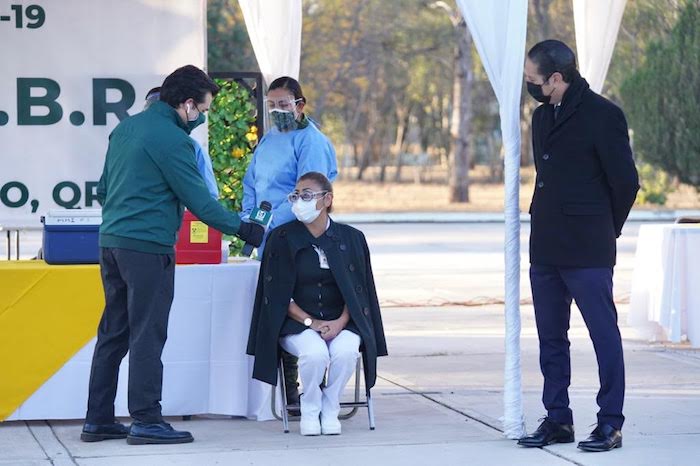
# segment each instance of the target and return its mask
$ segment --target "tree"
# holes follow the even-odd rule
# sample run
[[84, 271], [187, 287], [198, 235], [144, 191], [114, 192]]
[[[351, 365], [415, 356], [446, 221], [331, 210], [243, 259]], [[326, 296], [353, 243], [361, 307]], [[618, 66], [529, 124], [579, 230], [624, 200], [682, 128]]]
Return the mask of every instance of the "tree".
[[647, 49], [643, 65], [622, 84], [621, 93], [634, 133], [635, 152], [643, 159], [663, 169], [680, 180], [700, 188], [700, 106], [700, 16], [700, 0], [685, 0], [678, 20], [666, 40], [653, 41]]
[[629, 76], [644, 63], [647, 46], [652, 42], [662, 40], [669, 35], [678, 18], [681, 0], [628, 0], [620, 27], [616, 44], [603, 91], [606, 96], [617, 103], [621, 103], [620, 87]]
[[472, 40], [464, 19], [460, 18], [455, 27], [455, 34], [457, 43], [455, 61], [455, 73], [453, 93], [453, 109], [451, 127], [452, 144], [450, 157], [451, 161], [449, 183], [449, 192], [450, 202], [469, 202], [470, 135], [471, 119], [472, 114], [471, 93], [473, 83], [472, 62]]
[[237, 0], [207, 0], [207, 16], [208, 70], [217, 72], [236, 71], [260, 71], [254, 55], [240, 7]]
[[448, 17], [441, 12], [429, 9], [427, 4], [413, 0], [360, 0], [349, 3], [343, 0], [307, 0], [304, 4], [301, 80], [308, 98], [311, 116], [321, 123], [336, 145], [342, 165], [347, 166], [345, 158], [350, 155], [357, 170], [354, 176], [363, 180], [370, 166], [379, 165], [378, 181], [385, 181], [388, 167], [401, 165], [403, 152], [407, 150], [407, 133], [412, 121], [418, 126], [422, 149], [426, 152], [436, 147], [446, 150], [449, 146], [449, 101], [453, 75], [453, 36]]
[[469, 202], [470, 133], [472, 110], [471, 94], [473, 83], [472, 40], [465, 21], [458, 10], [442, 1], [438, 1], [431, 5], [435, 8], [442, 8], [448, 13], [454, 29], [454, 38], [456, 45], [454, 55], [454, 73], [452, 103], [452, 112], [450, 130], [451, 140], [449, 186], [449, 194], [450, 202]]

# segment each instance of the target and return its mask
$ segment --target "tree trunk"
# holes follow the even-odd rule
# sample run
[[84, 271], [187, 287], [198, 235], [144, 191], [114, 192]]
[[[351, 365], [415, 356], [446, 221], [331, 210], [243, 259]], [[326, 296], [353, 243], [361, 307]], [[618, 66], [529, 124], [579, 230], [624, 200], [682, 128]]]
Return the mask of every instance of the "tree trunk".
[[358, 181], [362, 180], [365, 171], [369, 166], [371, 156], [372, 152], [372, 145], [374, 137], [374, 129], [368, 129], [367, 137], [364, 143], [361, 157], [359, 163], [358, 170], [356, 178]]
[[401, 182], [401, 172], [403, 164], [403, 159], [402, 155], [405, 150], [405, 146], [407, 131], [411, 113], [411, 108], [404, 109], [401, 105], [396, 107], [397, 117], [396, 137], [393, 146], [392, 151], [395, 155], [396, 161], [396, 171], [394, 177], [395, 182]]
[[376, 103], [371, 99], [367, 112], [367, 119], [366, 136], [363, 144], [361, 157], [359, 163], [357, 175], [356, 179], [359, 181], [362, 180], [365, 170], [369, 167], [373, 150], [373, 146], [376, 135]]
[[453, 103], [451, 127], [451, 137], [452, 141], [450, 158], [451, 162], [449, 181], [450, 202], [469, 203], [469, 183], [470, 149], [469, 140], [471, 113], [471, 90], [473, 82], [471, 47], [472, 41], [465, 22], [462, 18], [455, 27], [456, 38], [458, 44], [455, 59], [455, 70], [453, 88]]
[[536, 18], [538, 35], [537, 40], [539, 42], [550, 38], [550, 31], [551, 29], [550, 24], [549, 7], [553, 0], [533, 0], [530, 4], [530, 12]]
[[389, 161], [390, 155], [388, 144], [385, 143], [386, 135], [386, 126], [384, 123], [381, 127], [375, 140], [375, 143], [373, 147], [373, 160], [380, 160], [380, 171], [376, 180], [384, 184], [386, 177], [386, 169]]

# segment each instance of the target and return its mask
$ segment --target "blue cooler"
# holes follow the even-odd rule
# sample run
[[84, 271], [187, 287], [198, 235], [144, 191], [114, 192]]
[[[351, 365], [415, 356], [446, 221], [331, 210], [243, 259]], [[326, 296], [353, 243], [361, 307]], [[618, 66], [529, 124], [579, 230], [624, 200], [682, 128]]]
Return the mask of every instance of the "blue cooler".
[[99, 264], [99, 230], [101, 222], [101, 209], [72, 209], [68, 210], [50, 210], [46, 216], [42, 217], [43, 226], [43, 258], [49, 264]]

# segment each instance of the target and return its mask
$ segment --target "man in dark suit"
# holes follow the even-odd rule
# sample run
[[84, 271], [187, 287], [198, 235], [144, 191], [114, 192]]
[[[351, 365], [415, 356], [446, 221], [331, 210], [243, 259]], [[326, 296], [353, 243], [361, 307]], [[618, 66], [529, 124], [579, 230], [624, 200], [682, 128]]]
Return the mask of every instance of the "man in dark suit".
[[620, 108], [592, 91], [578, 72], [574, 52], [561, 41], [548, 40], [535, 45], [528, 53], [525, 70], [528, 92], [542, 104], [533, 114], [532, 136], [537, 177], [531, 206], [530, 275], [540, 347], [540, 366], [544, 377], [543, 402], [548, 416], [534, 433], [519, 440], [520, 446], [541, 447], [549, 444], [574, 442], [573, 418], [568, 395], [571, 372], [568, 333], [572, 298], [576, 301], [590, 333], [599, 365], [600, 389], [597, 399], [599, 407], [597, 426], [588, 439], [579, 443], [578, 448], [589, 451], [608, 451], [622, 446], [623, 405], [625, 384], [623, 352], [612, 288], [613, 269], [616, 261], [616, 240], [620, 235], [639, 188], [638, 177], [629, 142], [626, 120]]

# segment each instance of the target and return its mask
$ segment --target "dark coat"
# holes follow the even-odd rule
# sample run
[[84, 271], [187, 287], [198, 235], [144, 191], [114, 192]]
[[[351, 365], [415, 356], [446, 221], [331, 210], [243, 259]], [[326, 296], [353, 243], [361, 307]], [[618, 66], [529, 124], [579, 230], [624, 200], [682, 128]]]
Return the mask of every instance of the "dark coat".
[[[306, 225], [294, 220], [275, 229], [269, 235], [262, 259], [247, 349], [248, 354], [255, 356], [253, 378], [276, 386], [280, 331], [285, 321], [296, 278], [295, 258], [298, 251], [308, 245]], [[351, 317], [362, 339], [361, 345], [367, 388], [374, 386], [376, 379], [376, 357], [388, 355], [382, 321], [370, 261], [369, 251], [363, 233], [349, 226], [332, 222], [321, 244]]]
[[613, 267], [616, 259], [616, 239], [620, 235], [639, 188], [639, 182], [629, 142], [627, 123], [622, 110], [606, 99], [590, 90], [587, 82], [581, 77], [570, 84], [565, 94], [560, 112], [555, 122], [553, 105], [542, 105], [534, 111], [532, 123], [532, 136], [537, 177], [530, 211], [531, 217], [530, 257], [531, 264], [567, 267]]

